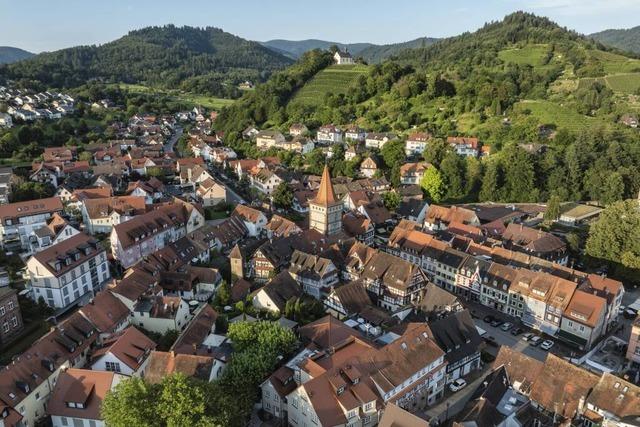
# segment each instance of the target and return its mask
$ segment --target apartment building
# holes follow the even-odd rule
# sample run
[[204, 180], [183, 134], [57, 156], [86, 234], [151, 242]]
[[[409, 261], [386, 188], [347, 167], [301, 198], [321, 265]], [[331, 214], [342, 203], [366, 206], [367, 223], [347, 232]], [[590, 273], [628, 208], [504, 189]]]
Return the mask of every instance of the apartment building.
[[0, 205], [0, 243], [3, 249], [7, 251], [18, 250], [30, 250], [31, 241], [35, 239], [34, 232], [35, 230], [47, 225], [47, 221], [52, 215], [63, 211], [63, 206], [60, 198], [50, 198]]
[[31, 291], [31, 296], [36, 302], [41, 296], [50, 307], [60, 311], [65, 311], [73, 305], [89, 299], [98, 291], [102, 289], [105, 283], [111, 279], [106, 253], [98, 241], [84, 233], [80, 233], [37, 253], [29, 258], [26, 265], [30, 280], [28, 286]]
[[182, 202], [174, 202], [133, 218], [128, 221], [114, 226], [110, 236], [111, 248], [113, 256], [124, 268], [128, 268], [136, 263], [146, 256], [174, 242], [204, 225], [204, 216], [200, 209], [194, 205]]

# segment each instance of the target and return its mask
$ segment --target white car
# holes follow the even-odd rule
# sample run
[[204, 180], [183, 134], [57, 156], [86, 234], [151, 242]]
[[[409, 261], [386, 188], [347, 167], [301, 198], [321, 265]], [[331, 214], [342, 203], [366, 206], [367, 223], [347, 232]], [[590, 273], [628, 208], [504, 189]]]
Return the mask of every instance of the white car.
[[508, 321], [500, 326], [500, 329], [504, 331], [508, 331], [514, 325]]
[[534, 347], [538, 345], [542, 342], [542, 338], [534, 335], [534, 336], [529, 339], [529, 345]]
[[456, 379], [456, 380], [452, 382], [449, 386], [449, 387], [452, 392], [456, 392], [464, 388], [467, 384], [465, 380], [463, 379]]
[[544, 341], [543, 341], [540, 347], [542, 349], [547, 351], [553, 347], [554, 343], [555, 342], [550, 340], [546, 340]]

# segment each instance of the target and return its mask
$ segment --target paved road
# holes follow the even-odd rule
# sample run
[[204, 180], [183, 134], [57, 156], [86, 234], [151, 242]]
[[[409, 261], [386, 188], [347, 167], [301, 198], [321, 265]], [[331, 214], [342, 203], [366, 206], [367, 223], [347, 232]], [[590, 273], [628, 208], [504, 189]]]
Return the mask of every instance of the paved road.
[[227, 203], [242, 204], [249, 204], [246, 200], [237, 193], [236, 193], [232, 187], [234, 183], [228, 176], [224, 174], [214, 167], [210, 167], [209, 169], [220, 182], [226, 187], [227, 199]]
[[163, 146], [165, 152], [170, 153], [168, 152], [173, 152], [175, 144], [177, 143], [178, 139], [182, 136], [183, 130], [182, 126], [176, 125], [175, 131], [173, 135], [169, 138]]

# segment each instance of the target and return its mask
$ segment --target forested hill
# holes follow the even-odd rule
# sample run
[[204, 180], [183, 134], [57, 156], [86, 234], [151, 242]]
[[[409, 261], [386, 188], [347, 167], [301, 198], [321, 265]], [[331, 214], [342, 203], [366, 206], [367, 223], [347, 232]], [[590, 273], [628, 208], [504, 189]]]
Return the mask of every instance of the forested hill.
[[[381, 170], [394, 185], [398, 185], [400, 165], [405, 161], [404, 140], [412, 132], [427, 131], [435, 137], [422, 156], [437, 169], [437, 192], [429, 193], [430, 200], [454, 203], [463, 201], [544, 202], [554, 195], [563, 200], [599, 200], [605, 204], [624, 198], [636, 197], [640, 187], [640, 132], [624, 124], [628, 117], [637, 115], [640, 89], [640, 60], [529, 13], [518, 12], [477, 31], [437, 42], [431, 46], [403, 51], [381, 64], [348, 66], [333, 65], [329, 52], [312, 51], [305, 54], [297, 64], [277, 74], [233, 105], [223, 110], [216, 120], [216, 128], [226, 131], [226, 142], [239, 152], [256, 156], [255, 145], [241, 139], [241, 132], [249, 123], [286, 132], [292, 123], [305, 123], [312, 131], [324, 124], [332, 123], [342, 127], [355, 123], [370, 132], [394, 132], [399, 140], [388, 142], [378, 154], [382, 159]], [[490, 154], [480, 159], [464, 159], [449, 150], [447, 136], [477, 137]], [[342, 160], [340, 153], [330, 159], [332, 174], [352, 176], [360, 165], [355, 161]], [[297, 164], [318, 165], [324, 163], [323, 151], [317, 150]]]
[[378, 63], [399, 54], [402, 50], [417, 48], [423, 48], [432, 45], [441, 39], [426, 37], [422, 37], [420, 38], [405, 42], [382, 45], [373, 45], [366, 48], [359, 52], [358, 56], [360, 56], [370, 63]]
[[0, 46], [0, 64], [6, 64], [15, 62], [32, 57], [36, 54], [18, 48], [5, 46]]
[[610, 46], [616, 47], [616, 48], [640, 54], [640, 25], [629, 29], [611, 29], [589, 35], [590, 37]]
[[517, 12], [507, 16], [501, 21], [488, 23], [484, 27], [473, 33], [465, 33], [459, 36], [449, 38], [425, 47], [401, 51], [398, 56], [399, 60], [420, 65], [433, 65], [437, 68], [444, 68], [452, 65], [495, 66], [501, 65], [503, 61], [498, 54], [504, 48], [519, 44], [553, 44], [554, 46], [567, 47], [577, 65], [584, 65], [585, 56], [579, 52], [569, 50], [576, 47], [605, 49], [602, 45], [575, 32], [559, 26], [548, 18], [522, 12]]
[[183, 89], [196, 92], [222, 95], [242, 80], [262, 80], [274, 71], [290, 65], [292, 60], [257, 43], [243, 39], [213, 27], [200, 28], [168, 26], [149, 27], [131, 32], [118, 40], [98, 46], [80, 46], [38, 55], [28, 60], [3, 66], [0, 70], [0, 74], [8, 78], [34, 80], [53, 87], [75, 87], [91, 79], [103, 79], [109, 82], [140, 83]]

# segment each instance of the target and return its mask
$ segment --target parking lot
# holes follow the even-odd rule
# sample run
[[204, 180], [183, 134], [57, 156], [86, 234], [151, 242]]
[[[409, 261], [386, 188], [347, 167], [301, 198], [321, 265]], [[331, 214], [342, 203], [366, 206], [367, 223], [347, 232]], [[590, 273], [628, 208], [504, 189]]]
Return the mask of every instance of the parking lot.
[[[496, 346], [487, 345], [487, 351], [495, 355], [500, 345], [504, 345], [540, 361], [544, 361], [548, 352], [551, 352], [561, 357], [575, 356], [575, 349], [567, 346], [553, 337], [546, 336], [539, 331], [533, 330], [521, 323], [519, 319], [502, 314], [498, 314], [483, 306], [474, 304], [469, 306], [476, 326], [486, 331], [485, 338], [490, 337], [495, 337]], [[548, 339], [554, 341], [553, 347], [548, 351], [541, 349], [540, 344], [537, 346], [531, 346], [529, 342], [522, 339], [524, 334], [530, 332], [539, 335], [543, 340]], [[512, 324], [509, 330], [503, 331], [500, 326], [494, 327], [482, 320], [488, 314]], [[512, 335], [510, 331], [515, 326], [522, 328], [524, 332], [516, 336]]]

